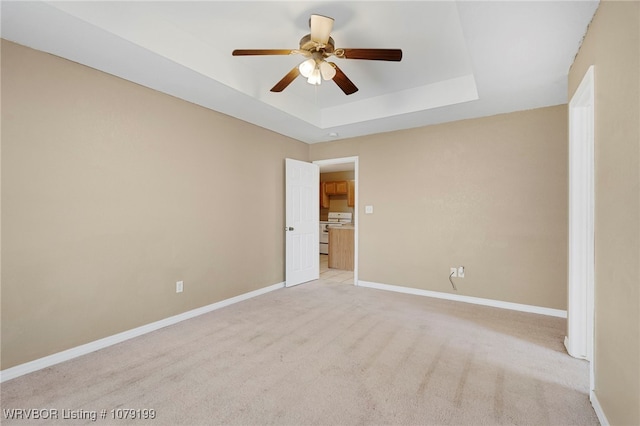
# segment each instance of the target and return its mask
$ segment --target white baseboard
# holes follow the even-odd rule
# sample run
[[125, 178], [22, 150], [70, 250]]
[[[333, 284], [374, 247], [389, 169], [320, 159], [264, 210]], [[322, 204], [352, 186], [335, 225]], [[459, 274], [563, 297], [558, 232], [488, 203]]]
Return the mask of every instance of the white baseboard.
[[609, 426], [610, 424], [607, 419], [596, 395], [593, 389], [590, 393], [590, 400], [596, 414], [601, 425], [604, 426]]
[[60, 352], [32, 361], [22, 364], [0, 371], [0, 383], [4, 382], [29, 373], [99, 350], [127, 340], [177, 323], [242, 301], [279, 289], [284, 287], [284, 282], [273, 285], [249, 292], [202, 307], [198, 308], [148, 324]]
[[543, 307], [515, 303], [474, 297], [412, 288], [378, 283], [359, 280], [357, 284], [358, 286], [410, 294], [450, 300], [499, 308], [519, 311], [557, 317], [563, 318], [567, 318], [567, 311]]

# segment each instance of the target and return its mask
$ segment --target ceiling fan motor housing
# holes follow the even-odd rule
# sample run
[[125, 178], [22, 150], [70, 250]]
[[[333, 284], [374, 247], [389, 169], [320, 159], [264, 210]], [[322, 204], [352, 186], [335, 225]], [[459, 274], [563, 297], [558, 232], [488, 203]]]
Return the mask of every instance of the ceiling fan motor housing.
[[327, 44], [323, 45], [311, 40], [311, 34], [308, 34], [300, 39], [300, 50], [312, 52], [317, 51], [321, 51], [328, 55], [332, 54], [335, 49], [335, 43], [333, 39], [329, 37]]

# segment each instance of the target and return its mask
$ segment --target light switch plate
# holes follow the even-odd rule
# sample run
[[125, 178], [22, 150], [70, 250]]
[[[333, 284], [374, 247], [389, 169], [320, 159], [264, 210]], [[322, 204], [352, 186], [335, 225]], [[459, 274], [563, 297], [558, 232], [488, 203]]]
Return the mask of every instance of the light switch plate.
[[372, 205], [369, 205], [365, 206], [365, 214], [373, 214], [373, 207]]

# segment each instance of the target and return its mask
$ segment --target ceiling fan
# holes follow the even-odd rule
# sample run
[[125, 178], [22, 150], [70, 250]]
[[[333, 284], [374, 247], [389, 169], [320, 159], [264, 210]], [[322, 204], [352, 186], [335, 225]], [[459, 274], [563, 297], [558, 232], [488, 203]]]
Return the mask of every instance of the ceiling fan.
[[270, 91], [275, 92], [281, 92], [296, 78], [300, 75], [307, 78], [308, 83], [318, 85], [324, 80], [333, 80], [347, 96], [359, 90], [353, 83], [340, 69], [335, 63], [325, 60], [332, 56], [345, 59], [379, 60], [388, 61], [400, 61], [402, 57], [402, 49], [340, 48], [335, 48], [334, 40], [329, 36], [333, 27], [334, 18], [313, 14], [309, 19], [310, 33], [306, 35], [299, 41], [300, 49], [237, 49], [232, 52], [232, 56], [267, 55], [281, 55], [300, 54], [308, 58], [294, 68], [277, 83]]

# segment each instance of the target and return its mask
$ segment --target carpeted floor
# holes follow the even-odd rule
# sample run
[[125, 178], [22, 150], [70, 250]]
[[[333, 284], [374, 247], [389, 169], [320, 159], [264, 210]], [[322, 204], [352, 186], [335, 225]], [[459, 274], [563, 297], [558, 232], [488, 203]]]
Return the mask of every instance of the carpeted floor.
[[[588, 363], [568, 357], [562, 344], [566, 320], [556, 318], [364, 288], [322, 280], [287, 289], [282, 289], [4, 383], [1, 390], [2, 424], [97, 424], [212, 425], [216, 424], [349, 425], [390, 424], [431, 425], [478, 425], [509, 424], [538, 425], [590, 425], [599, 423], [588, 399]], [[6, 420], [6, 409], [57, 408], [59, 420]], [[154, 420], [113, 419], [128, 414], [145, 415], [144, 411], [123, 411], [153, 409]], [[66, 419], [62, 416], [86, 417], [80, 420]], [[97, 421], [89, 418], [96, 411]]]

